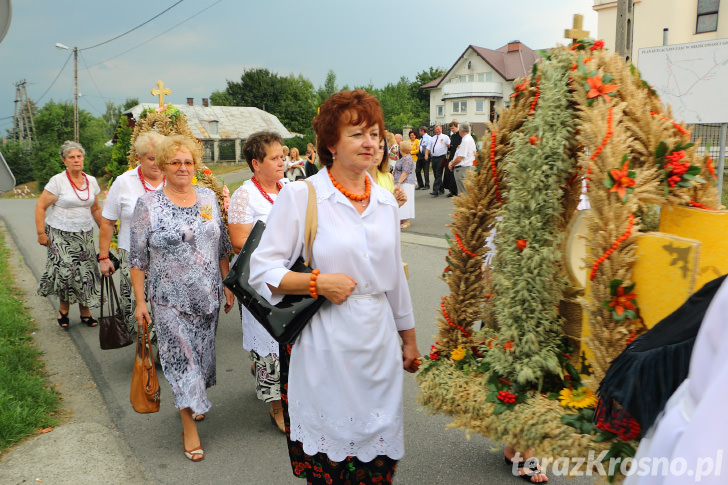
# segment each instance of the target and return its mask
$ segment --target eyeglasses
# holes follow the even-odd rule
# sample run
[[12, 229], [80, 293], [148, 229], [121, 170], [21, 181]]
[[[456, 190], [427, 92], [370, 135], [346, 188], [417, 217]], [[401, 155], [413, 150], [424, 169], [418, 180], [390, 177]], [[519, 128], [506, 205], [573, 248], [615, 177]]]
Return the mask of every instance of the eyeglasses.
[[171, 166], [172, 168], [177, 169], [184, 165], [185, 168], [190, 168], [194, 167], [194, 162], [188, 160], [184, 161], [174, 160], [170, 162], [166, 162], [165, 165]]

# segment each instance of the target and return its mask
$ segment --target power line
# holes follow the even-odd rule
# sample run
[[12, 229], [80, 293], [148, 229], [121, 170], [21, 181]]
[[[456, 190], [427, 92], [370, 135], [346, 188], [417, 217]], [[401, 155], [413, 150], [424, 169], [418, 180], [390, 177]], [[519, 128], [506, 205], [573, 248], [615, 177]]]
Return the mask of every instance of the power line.
[[69, 53], [69, 55], [61, 68], [53, 81], [50, 85], [41, 96], [37, 99], [36, 103], [39, 103], [48, 92], [53, 86], [60, 76], [71, 57], [73, 55]]
[[150, 38], [131, 48], [116, 55], [99, 62], [89, 67], [92, 68], [119, 57], [138, 48], [180, 26], [221, 2], [223, 0], [218, 0], [213, 3], [173, 26], [157, 35]]
[[177, 2], [158, 14], [144, 22], [129, 30], [113, 38], [95, 45], [88, 47], [80, 49], [80, 51], [92, 49], [106, 44], [118, 39], [134, 31], [150, 22], [178, 5], [185, 0], [179, 0]]

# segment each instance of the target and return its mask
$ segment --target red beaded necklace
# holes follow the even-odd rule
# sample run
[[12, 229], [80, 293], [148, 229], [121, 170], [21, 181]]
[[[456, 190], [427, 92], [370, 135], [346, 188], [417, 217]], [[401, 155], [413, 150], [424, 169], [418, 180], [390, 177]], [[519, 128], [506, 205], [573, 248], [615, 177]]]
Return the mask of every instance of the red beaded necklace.
[[[145, 191], [145, 193], [148, 192], [154, 191], [153, 189], [149, 189], [142, 173], [141, 167], [138, 167], [138, 175], [141, 181], [143, 187]], [[164, 176], [162, 182], [163, 186], [166, 181], [166, 176]]]
[[[252, 177], [251, 180], [260, 192], [264, 198], [272, 204], [274, 203], [273, 199], [270, 196], [262, 187], [255, 177]], [[279, 192], [282, 188], [282, 184], [280, 182], [276, 182], [276, 187]]]
[[[342, 187], [341, 184], [336, 181], [333, 175], [330, 170], [327, 170], [328, 174], [333, 185], [344, 195], [351, 200], [361, 202], [365, 200], [370, 197], [371, 191], [371, 183], [368, 177], [365, 176], [365, 192], [362, 194], [353, 194], [348, 190]], [[362, 203], [362, 207], [366, 204]]]
[[66, 170], [66, 174], [74, 192], [79, 200], [84, 201], [88, 201], [90, 197], [90, 187], [87, 176], [84, 172], [81, 172], [86, 184], [86, 190], [87, 194], [85, 199], [81, 198], [78, 192], [82, 190], [81, 188], [77, 187], [71, 178], [68, 170]]

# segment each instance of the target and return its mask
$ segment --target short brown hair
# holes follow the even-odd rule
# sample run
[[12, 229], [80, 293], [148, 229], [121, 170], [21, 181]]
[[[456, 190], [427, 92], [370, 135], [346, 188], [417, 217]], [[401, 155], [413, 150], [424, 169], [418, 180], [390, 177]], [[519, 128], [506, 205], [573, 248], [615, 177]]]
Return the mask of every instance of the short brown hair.
[[200, 162], [201, 154], [201, 150], [200, 145], [196, 139], [191, 138], [181, 135], [173, 135], [166, 137], [157, 148], [156, 157], [156, 164], [159, 169], [163, 171], [167, 162], [180, 150], [188, 151], [192, 156], [194, 163], [195, 172]]
[[262, 162], [266, 155], [266, 148], [276, 142], [283, 145], [283, 139], [278, 133], [270, 131], [260, 131], [250, 135], [246, 140], [243, 147], [243, 154], [252, 172], [253, 170], [252, 160], [255, 159], [260, 162]]
[[379, 129], [380, 137], [384, 134], [384, 123], [382, 111], [379, 102], [376, 97], [361, 89], [350, 91], [344, 91], [336, 93], [326, 100], [321, 106], [318, 114], [313, 121], [313, 127], [316, 134], [319, 159], [324, 166], [330, 168], [333, 163], [333, 158], [329, 148], [339, 141], [343, 124], [349, 124], [354, 126], [364, 123], [367, 127], [376, 125]]

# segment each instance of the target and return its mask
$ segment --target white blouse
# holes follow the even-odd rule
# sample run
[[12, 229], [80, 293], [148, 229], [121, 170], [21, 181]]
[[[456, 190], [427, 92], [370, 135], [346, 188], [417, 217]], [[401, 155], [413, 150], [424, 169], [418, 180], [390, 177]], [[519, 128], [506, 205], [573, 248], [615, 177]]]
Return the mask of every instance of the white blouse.
[[136, 203], [137, 199], [145, 193], [144, 185], [150, 190], [156, 190], [163, 186], [163, 182], [156, 186], [151, 185], [146, 180], [143, 185], [138, 173], [138, 169], [134, 168], [125, 172], [117, 177], [113, 183], [109, 191], [103, 206], [102, 215], [106, 219], [114, 221], [119, 220], [118, 245], [119, 249], [130, 251], [130, 229], [131, 219]]
[[96, 180], [93, 176], [86, 174], [89, 185], [88, 189], [85, 182], [81, 188], [74, 190], [65, 171], [55, 175], [49, 180], [44, 189], [57, 197], [56, 201], [51, 205], [50, 210], [45, 219], [47, 225], [56, 229], [68, 232], [77, 232], [92, 231], [94, 220], [90, 210], [100, 189]]
[[[289, 376], [288, 395], [292, 440], [301, 442], [306, 454], [325, 453], [334, 461], [341, 461], [349, 455], [366, 462], [381, 454], [399, 460], [404, 454], [402, 399], [402, 357], [398, 331], [414, 328], [412, 304], [401, 260], [398, 206], [392, 194], [372, 182], [370, 202], [361, 216], [345, 196], [332, 186], [326, 169], [308, 179], [315, 186], [318, 209], [318, 228], [313, 247], [313, 266], [325, 273], [346, 273], [358, 283], [352, 295], [341, 306], [326, 302], [303, 330], [293, 346]], [[304, 182], [293, 182], [282, 190], [268, 218], [267, 226], [257, 250], [252, 254], [250, 282], [258, 292], [272, 303], [278, 303], [283, 296], [271, 294], [267, 284], [277, 287], [290, 266], [302, 252], [308, 189]]]
[[[273, 205], [267, 200], [263, 196], [251, 180], [248, 180], [233, 193], [228, 210], [228, 224], [251, 224], [259, 220], [266, 222]], [[271, 354], [278, 355], [279, 344], [259, 323], [244, 306], [242, 312], [243, 348], [248, 351], [253, 350], [263, 357]], [[268, 194], [275, 203], [279, 194]], [[282, 179], [281, 183], [287, 183], [288, 179]]]

